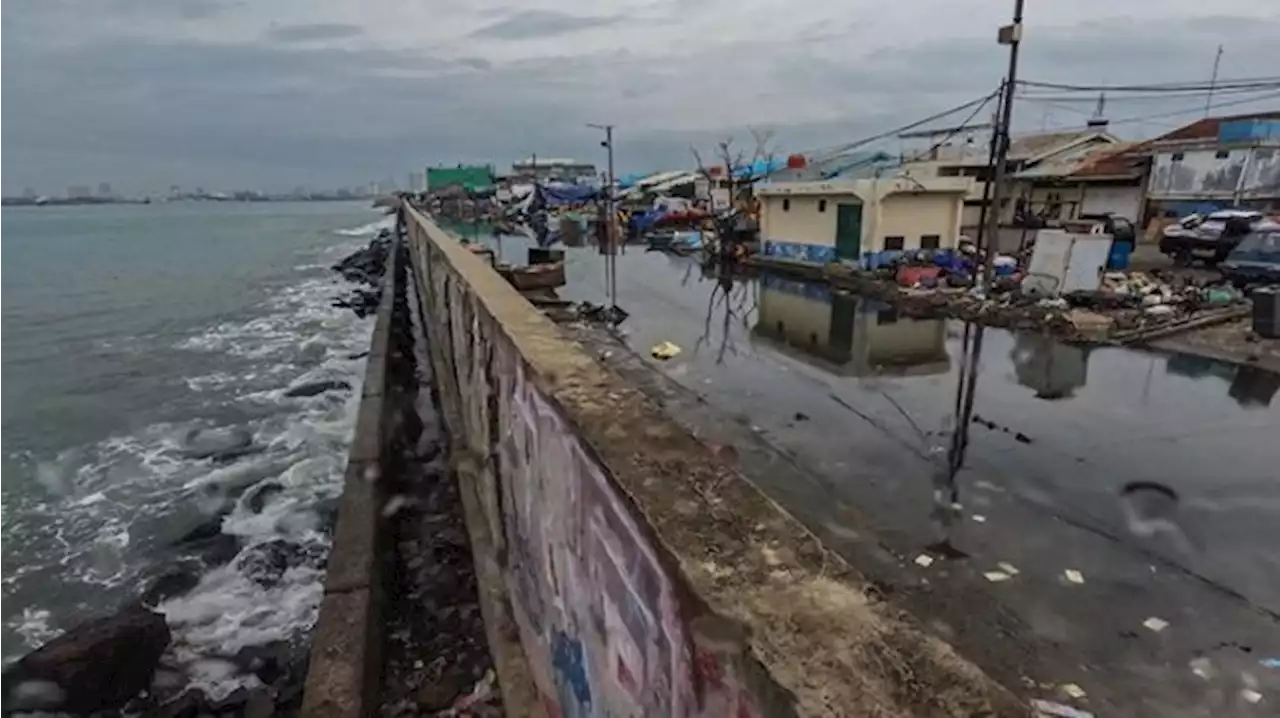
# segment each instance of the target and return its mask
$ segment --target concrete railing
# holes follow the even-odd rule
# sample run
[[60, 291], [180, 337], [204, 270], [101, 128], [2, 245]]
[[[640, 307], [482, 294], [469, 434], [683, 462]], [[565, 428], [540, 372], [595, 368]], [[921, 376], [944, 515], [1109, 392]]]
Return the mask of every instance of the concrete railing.
[[863, 582], [840, 557], [824, 549], [814, 536], [649, 401], [573, 343], [484, 263], [420, 213], [406, 208], [411, 265], [424, 304], [426, 329], [483, 593], [482, 603], [508, 714], [689, 716], [886, 715], [1025, 715], [1026, 709], [1010, 694], [888, 604], [869, 599]]
[[403, 243], [398, 239], [393, 243], [383, 281], [381, 301], [375, 322], [357, 419], [350, 450], [318, 620], [315, 627], [301, 713], [309, 718], [359, 718], [376, 713], [382, 666], [383, 632], [381, 610], [384, 600], [387, 574], [384, 523], [380, 515], [385, 499], [386, 479], [398, 471], [394, 440], [407, 408], [398, 390], [410, 379], [412, 350], [406, 296], [407, 267], [403, 260]]

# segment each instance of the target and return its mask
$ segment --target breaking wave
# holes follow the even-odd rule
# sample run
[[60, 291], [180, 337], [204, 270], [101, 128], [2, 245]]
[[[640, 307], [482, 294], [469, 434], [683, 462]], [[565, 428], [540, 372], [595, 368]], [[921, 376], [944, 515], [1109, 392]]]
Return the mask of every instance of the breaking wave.
[[[354, 424], [372, 321], [330, 304], [339, 289], [332, 274], [318, 266], [261, 302], [251, 316], [195, 328], [170, 346], [218, 369], [186, 378], [182, 389], [205, 400], [211, 414], [145, 427], [38, 461], [27, 456], [44, 491], [29, 497], [6, 497], [3, 539], [15, 555], [6, 557], [5, 598], [28, 607], [5, 626], [26, 645], [4, 645], [6, 661], [86, 618], [83, 596], [94, 596], [91, 616], [131, 600], [164, 570], [192, 564], [181, 539], [194, 527], [212, 521], [224, 536], [235, 537], [234, 554], [202, 565], [194, 589], [159, 604], [174, 634], [166, 664], [182, 668], [185, 682], [218, 697], [257, 679], [226, 669], [210, 656], [229, 656], [244, 647], [303, 638], [315, 620], [322, 592], [323, 564], [292, 566], [267, 582], [244, 571], [244, 561], [268, 544], [284, 542], [324, 555]], [[191, 452], [190, 438], [210, 429], [246, 439], [234, 452], [212, 457]], [[350, 387], [298, 397], [284, 396], [287, 387], [323, 378]], [[384, 219], [340, 234], [368, 235], [389, 224]], [[351, 251], [357, 244], [326, 248], [315, 258], [323, 260]], [[40, 588], [61, 585], [55, 596]]]
[[385, 229], [390, 230], [394, 228], [394, 216], [388, 215], [380, 219], [354, 228], [334, 230], [339, 235], [353, 237], [363, 237], [376, 235], [380, 230]]

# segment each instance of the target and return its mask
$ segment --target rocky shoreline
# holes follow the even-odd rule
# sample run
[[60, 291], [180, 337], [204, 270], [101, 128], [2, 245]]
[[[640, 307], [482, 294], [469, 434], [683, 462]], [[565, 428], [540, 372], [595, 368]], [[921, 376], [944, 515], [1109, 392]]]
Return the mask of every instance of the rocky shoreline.
[[[181, 645], [162, 609], [165, 602], [190, 594], [211, 571], [228, 568], [265, 590], [278, 586], [288, 570], [299, 569], [323, 573], [327, 562], [328, 542], [276, 538], [246, 547], [239, 536], [224, 532], [224, 521], [238, 505], [257, 515], [286, 489], [284, 483], [261, 472], [247, 472], [232, 483], [211, 485], [194, 497], [218, 507], [168, 544], [161, 564], [141, 579], [136, 596], [114, 611], [81, 623], [6, 667], [3, 673], [3, 709], [5, 714], [40, 713], [154, 716], [168, 718], [293, 715], [299, 710], [310, 642], [304, 638], [247, 645], [230, 655], [197, 654], [194, 658], [203, 669], [241, 678], [241, 686], [227, 695], [213, 696], [192, 685], [190, 647]], [[386, 231], [332, 268], [346, 280], [359, 285], [333, 303], [364, 318], [378, 310], [391, 241]], [[265, 450], [248, 430], [236, 426], [193, 430], [183, 437], [181, 453], [186, 458], [224, 465]], [[345, 381], [326, 379], [296, 384], [281, 391], [284, 398], [310, 397], [329, 392], [347, 392], [353, 387]], [[331, 502], [318, 507], [320, 536], [332, 535], [336, 508]]]

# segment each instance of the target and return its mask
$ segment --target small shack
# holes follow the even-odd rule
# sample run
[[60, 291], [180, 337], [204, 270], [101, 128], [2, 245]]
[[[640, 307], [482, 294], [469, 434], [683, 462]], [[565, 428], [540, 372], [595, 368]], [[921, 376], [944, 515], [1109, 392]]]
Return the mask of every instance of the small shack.
[[882, 252], [921, 249], [954, 249], [958, 242], [964, 198], [972, 187], [970, 178], [916, 178], [903, 176], [894, 178], [840, 180], [813, 182], [779, 182], [757, 187], [755, 193], [761, 204], [761, 226], [762, 252], [767, 256], [801, 262], [824, 263], [843, 260], [864, 263]]

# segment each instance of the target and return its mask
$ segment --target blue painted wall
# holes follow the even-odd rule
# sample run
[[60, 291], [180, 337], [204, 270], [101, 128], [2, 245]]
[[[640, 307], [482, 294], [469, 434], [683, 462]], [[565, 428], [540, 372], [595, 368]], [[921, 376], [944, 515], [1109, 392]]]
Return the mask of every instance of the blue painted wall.
[[764, 244], [764, 254], [769, 257], [794, 261], [821, 264], [837, 261], [835, 246], [816, 245], [765, 239]]

